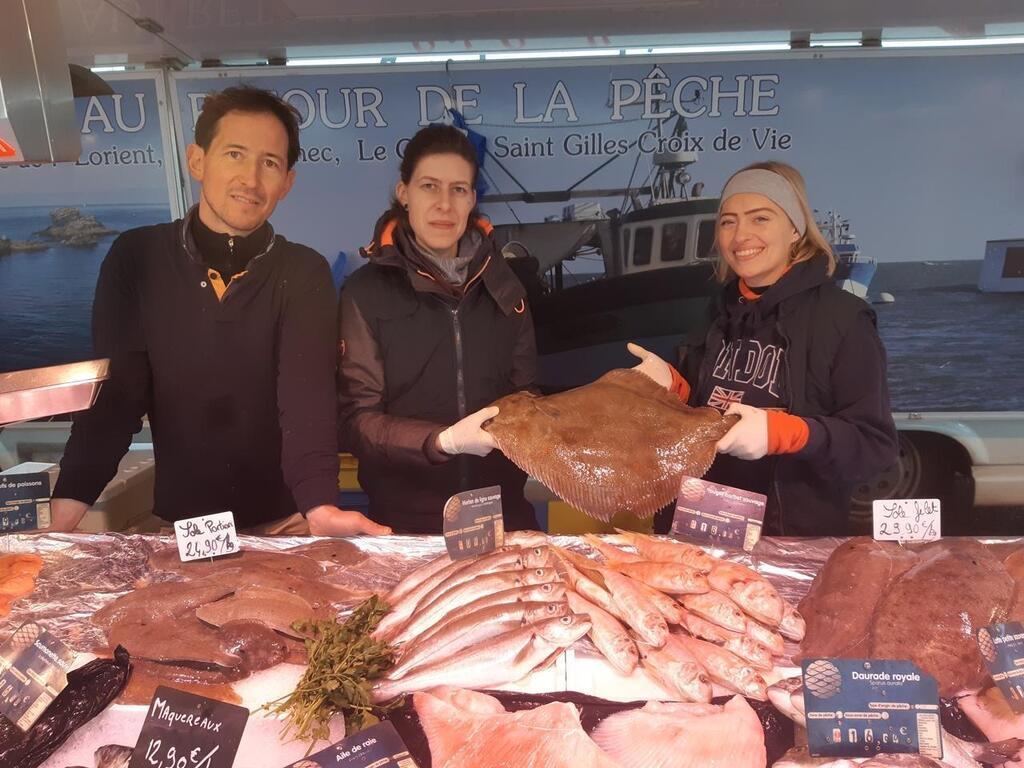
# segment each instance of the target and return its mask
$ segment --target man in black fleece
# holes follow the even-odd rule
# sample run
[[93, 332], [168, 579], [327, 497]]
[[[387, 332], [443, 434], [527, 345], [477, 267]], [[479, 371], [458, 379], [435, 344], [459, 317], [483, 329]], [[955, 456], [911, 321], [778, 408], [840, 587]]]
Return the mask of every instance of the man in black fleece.
[[181, 221], [131, 230], [117, 238], [102, 265], [92, 312], [95, 353], [111, 358], [111, 374], [93, 408], [76, 417], [51, 503], [55, 530], [72, 530], [112, 477], [144, 415], [149, 414], [156, 459], [155, 513], [168, 522], [221, 511], [233, 511], [239, 529], [260, 533], [339, 535], [390, 532], [358, 513], [337, 509], [336, 382], [336, 298], [328, 264], [317, 252], [276, 235], [267, 220], [293, 185], [299, 149], [298, 125], [294, 109], [265, 90], [232, 87], [206, 98], [187, 155], [190, 173], [200, 184], [200, 201]]

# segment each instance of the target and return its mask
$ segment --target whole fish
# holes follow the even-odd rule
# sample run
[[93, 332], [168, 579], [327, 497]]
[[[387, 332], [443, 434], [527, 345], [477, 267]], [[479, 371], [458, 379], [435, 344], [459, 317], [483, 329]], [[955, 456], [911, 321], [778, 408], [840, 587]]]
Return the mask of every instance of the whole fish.
[[661, 650], [640, 642], [638, 646], [641, 660], [645, 669], [668, 690], [679, 695], [686, 702], [710, 702], [712, 698], [712, 685], [703, 667], [693, 655], [679, 646], [669, 643]]
[[608, 567], [633, 578], [659, 591], [674, 595], [701, 594], [709, 591], [709, 580], [697, 570], [681, 564], [642, 561], [640, 562], [620, 562]]
[[768, 649], [744, 634], [739, 637], [729, 638], [721, 645], [724, 649], [731, 652], [741, 659], [747, 662], [756, 669], [769, 672], [773, 667], [772, 655]]
[[389, 672], [389, 677], [396, 678], [401, 677], [442, 653], [450, 655], [464, 648], [520, 627], [524, 624], [534, 624], [544, 619], [562, 616], [570, 612], [567, 602], [513, 602], [507, 604], [491, 606], [474, 612], [457, 621], [447, 623], [441, 631], [433, 634], [429, 640], [418, 641], [401, 655], [399, 663]]
[[603, 586], [599, 585], [576, 568], [562, 550], [555, 548], [553, 550], [558, 557], [566, 581], [571, 588], [586, 599], [602, 608], [608, 613], [624, 621], [624, 618], [613, 602], [610, 594]]
[[681, 604], [671, 597], [639, 581], [633, 580], [640, 589], [647, 596], [670, 625], [682, 625], [686, 619], [687, 613]]
[[724, 416], [712, 408], [691, 408], [646, 376], [631, 370], [612, 370], [590, 385], [544, 397], [523, 391], [509, 395], [494, 403], [500, 412], [483, 426], [510, 460], [576, 508], [593, 517], [607, 521], [621, 511], [648, 518], [677, 495], [681, 475], [702, 476], [715, 458], [715, 446], [737, 420], [733, 415]]
[[609, 592], [615, 610], [611, 612], [622, 618], [636, 633], [641, 640], [657, 648], [664, 646], [669, 632], [667, 623], [655, 605], [634, 580], [614, 570], [600, 565], [564, 548], [560, 553], [586, 575]]
[[565, 594], [572, 613], [588, 615], [592, 624], [589, 635], [594, 644], [615, 670], [625, 675], [631, 674], [638, 664], [639, 656], [636, 644], [616, 617], [583, 597], [573, 590]]
[[784, 652], [784, 639], [780, 633], [762, 625], [758, 621], [747, 620], [745, 631], [748, 637], [767, 648], [774, 656], [781, 656]]
[[[231, 585], [226, 586], [217, 579], [206, 578], [185, 582], [169, 582], [159, 583], [127, 593], [95, 612], [91, 618], [92, 623], [106, 630], [116, 624], [127, 623], [147, 623], [190, 614], [199, 606], [221, 599], [234, 591]], [[227, 573], [233, 571], [237, 573], [237, 569], [227, 569]]]
[[712, 569], [707, 578], [708, 582], [712, 588], [728, 596], [750, 616], [771, 627], [777, 627], [783, 618], [784, 608], [783, 600], [773, 586], [762, 576], [755, 571], [743, 565], [726, 561], [719, 561]]
[[639, 586], [630, 578], [611, 570], [603, 574], [604, 580], [611, 595], [613, 603], [630, 626], [643, 641], [656, 648], [663, 647], [668, 637], [669, 632], [667, 623], [656, 606]]
[[684, 609], [684, 619], [680, 625], [695, 637], [719, 644], [723, 643], [732, 638], [737, 638], [746, 636], [742, 633], [733, 631], [720, 626]]
[[309, 603], [299, 596], [282, 590], [256, 587], [244, 587], [230, 597], [200, 606], [195, 611], [196, 618], [219, 628], [230, 621], [247, 620], [258, 621], [283, 634], [302, 639], [302, 634], [293, 628], [293, 624], [298, 621], [309, 620], [318, 614]]
[[659, 562], [674, 562], [686, 565], [699, 571], [705, 573], [709, 572], [718, 560], [699, 547], [683, 542], [672, 542], [660, 539], [644, 534], [617, 529], [618, 536], [613, 538], [619, 541], [634, 547], [644, 560]]
[[490, 607], [517, 602], [563, 602], [567, 588], [564, 583], [553, 581], [546, 583], [516, 587], [487, 594], [452, 611], [437, 623], [410, 642], [410, 648], [421, 643], [429, 641], [435, 634], [445, 631], [449, 625], [461, 620], [470, 614]]
[[686, 595], [681, 598], [681, 602], [688, 611], [724, 628], [739, 633], [745, 633], [747, 621], [742, 610], [725, 595], [715, 590], [701, 595]]
[[783, 616], [778, 628], [780, 634], [787, 639], [799, 642], [803, 639], [806, 631], [806, 622], [794, 606], [784, 601], [784, 609]]
[[381, 621], [374, 635], [379, 638], [390, 639], [409, 619], [426, 594], [449, 577], [464, 569], [473, 568], [475, 573], [485, 572], [481, 569], [504, 570], [510, 565], [520, 560], [532, 563], [531, 556], [520, 548], [511, 546], [499, 548], [483, 557], [453, 561], [434, 571], [434, 560], [423, 568], [433, 569], [432, 572], [404, 594], [394, 603], [389, 603], [390, 609]]
[[583, 539], [604, 558], [609, 564], [613, 564], [623, 562], [639, 562], [645, 560], [642, 556], [632, 553], [627, 552], [612, 544], [606, 542], [593, 534], [588, 533], [583, 535]]
[[729, 651], [710, 643], [680, 634], [673, 634], [669, 643], [680, 645], [692, 654], [704, 668], [711, 679], [747, 697], [763, 701], [767, 699], [767, 684], [761, 675], [746, 662]]
[[492, 687], [518, 681], [590, 631], [591, 623], [588, 618], [570, 614], [509, 632], [482, 644], [468, 647], [450, 657], [441, 658], [414, 671], [400, 679], [380, 681], [374, 688], [375, 701], [386, 701], [397, 696], [442, 685], [451, 685], [476, 689]]
[[545, 567], [548, 563], [550, 550], [544, 546], [527, 549], [514, 549], [504, 552], [485, 555], [464, 568], [450, 575], [424, 594], [418, 603], [417, 608], [428, 605], [447, 592], [475, 578], [481, 574], [499, 571]]
[[426, 563], [416, 568], [400, 580], [387, 594], [384, 599], [389, 606], [394, 606], [407, 594], [428, 578], [443, 569], [453, 564], [453, 562], [448, 554], [444, 552]]
[[461, 584], [442, 594], [429, 604], [418, 606], [415, 613], [408, 623], [392, 637], [392, 643], [397, 645], [411, 640], [435, 624], [452, 611], [485, 595], [491, 593], [534, 584], [541, 584], [556, 581], [557, 573], [551, 568], [534, 568], [528, 569], [512, 570], [481, 574], [472, 580]]

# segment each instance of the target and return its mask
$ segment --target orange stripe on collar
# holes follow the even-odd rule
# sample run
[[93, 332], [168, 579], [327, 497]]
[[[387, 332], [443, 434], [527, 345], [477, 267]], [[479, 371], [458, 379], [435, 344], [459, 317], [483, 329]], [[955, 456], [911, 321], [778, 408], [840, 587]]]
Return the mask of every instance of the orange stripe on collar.
[[739, 281], [738, 285], [740, 293], [743, 297], [749, 301], [757, 301], [761, 296], [761, 294], [757, 293], [749, 288], [742, 278]]
[[[376, 246], [385, 247], [394, 245], [394, 232], [400, 220], [396, 218], [388, 221], [382, 230], [378, 241], [371, 242], [366, 248], [366, 251], [372, 253]], [[495, 229], [488, 219], [481, 216], [476, 221], [475, 226], [488, 236], [492, 234]]]

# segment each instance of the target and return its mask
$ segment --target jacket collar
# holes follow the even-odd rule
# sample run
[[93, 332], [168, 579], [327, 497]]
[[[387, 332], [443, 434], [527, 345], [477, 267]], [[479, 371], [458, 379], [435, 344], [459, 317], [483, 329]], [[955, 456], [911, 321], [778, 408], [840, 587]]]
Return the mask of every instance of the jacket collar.
[[[186, 253], [193, 262], [205, 267], [206, 264], [202, 256], [194, 235], [194, 227], [197, 220], [199, 207], [198, 202], [187, 211], [181, 222], [181, 235], [182, 245]], [[251, 259], [251, 263], [261, 258], [269, 253], [276, 243], [276, 233], [268, 220], [265, 224], [266, 228], [266, 242]]]
[[[493, 226], [485, 218], [478, 218], [476, 225], [484, 235], [475, 258], [470, 267], [467, 281], [462, 288], [462, 295], [466, 295], [477, 282], [481, 283], [505, 315], [525, 312], [525, 291], [514, 274], [505, 262], [492, 236]], [[419, 292], [431, 292], [451, 296], [450, 287], [444, 285], [432, 274], [421, 267], [408, 251], [413, 247], [405, 240], [408, 236], [397, 219], [389, 211], [378, 220], [373, 241], [360, 251], [370, 262], [378, 265], [401, 269], [406, 272], [413, 288]]]
[[[826, 268], [826, 260], [820, 256], [807, 261], [795, 263], [771, 286], [756, 300], [756, 308], [760, 316], [764, 317], [777, 307], [780, 315], [787, 314], [793, 310], [794, 304], [791, 299], [830, 281]], [[728, 304], [737, 300], [743, 294], [739, 279], [734, 276], [720, 293], [717, 302], [720, 317], [724, 315]]]

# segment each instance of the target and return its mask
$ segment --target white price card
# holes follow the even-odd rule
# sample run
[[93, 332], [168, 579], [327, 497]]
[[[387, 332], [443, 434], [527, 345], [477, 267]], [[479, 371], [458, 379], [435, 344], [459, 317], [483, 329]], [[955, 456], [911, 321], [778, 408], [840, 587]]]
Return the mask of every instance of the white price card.
[[228, 511], [176, 521], [174, 527], [180, 558], [184, 562], [193, 560], [210, 558], [237, 553], [240, 547], [232, 511]]
[[883, 541], [932, 541], [941, 538], [941, 507], [939, 499], [884, 499], [873, 501], [874, 540]]

